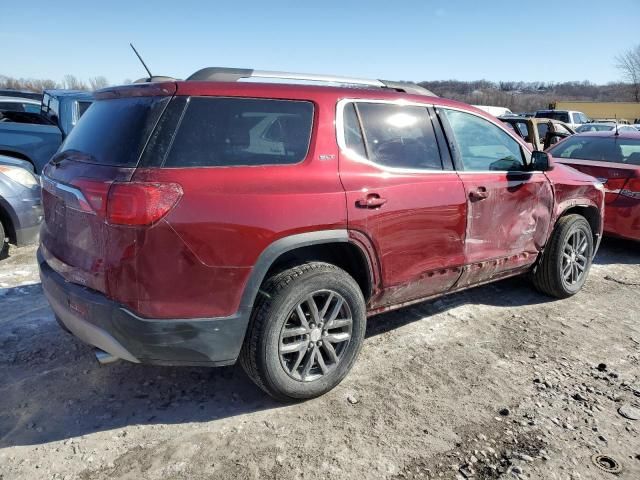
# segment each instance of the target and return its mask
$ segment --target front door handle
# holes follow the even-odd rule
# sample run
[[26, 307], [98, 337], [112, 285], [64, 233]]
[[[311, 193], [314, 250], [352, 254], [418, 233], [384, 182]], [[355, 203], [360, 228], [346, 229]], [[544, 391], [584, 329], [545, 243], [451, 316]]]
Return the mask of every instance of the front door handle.
[[356, 200], [356, 207], [361, 208], [365, 208], [372, 209], [379, 208], [387, 202], [387, 199], [380, 197], [378, 194], [372, 193], [363, 198]]
[[469, 197], [473, 200], [482, 200], [487, 198], [488, 197], [488, 193], [486, 187], [481, 186], [474, 190], [473, 190], [469, 193]]

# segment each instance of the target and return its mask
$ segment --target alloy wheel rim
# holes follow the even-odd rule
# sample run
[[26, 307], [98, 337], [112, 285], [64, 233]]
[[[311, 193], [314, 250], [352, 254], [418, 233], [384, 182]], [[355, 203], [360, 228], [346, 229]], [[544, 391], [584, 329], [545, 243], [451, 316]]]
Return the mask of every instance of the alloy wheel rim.
[[563, 250], [561, 271], [563, 280], [568, 286], [573, 286], [581, 282], [585, 275], [588, 261], [587, 254], [588, 241], [585, 233], [581, 230], [575, 230], [567, 239]]
[[332, 372], [343, 359], [351, 339], [353, 322], [351, 310], [345, 299], [337, 292], [330, 290], [318, 290], [308, 295], [297, 304], [289, 314], [280, 334], [278, 350], [281, 364], [286, 373], [295, 380], [307, 382], [316, 380]]

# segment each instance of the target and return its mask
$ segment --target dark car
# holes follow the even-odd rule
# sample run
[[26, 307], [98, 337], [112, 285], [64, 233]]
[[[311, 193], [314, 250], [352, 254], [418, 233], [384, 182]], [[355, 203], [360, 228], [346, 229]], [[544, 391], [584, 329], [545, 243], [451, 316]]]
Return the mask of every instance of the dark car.
[[605, 132], [592, 132], [579, 134], [556, 145], [549, 150], [558, 161], [598, 178], [605, 185], [605, 219], [604, 230], [606, 234], [640, 241], [640, 132], [625, 131], [621, 132], [607, 131]]
[[[596, 180], [569, 167], [556, 165], [545, 152], [531, 152], [523, 141], [496, 118], [466, 104], [439, 98], [418, 86], [382, 81], [209, 67], [184, 81], [151, 82], [103, 90], [45, 169], [42, 178], [45, 215], [38, 258], [44, 292], [62, 326], [98, 349], [103, 362], [117, 358], [143, 363], [181, 365], [229, 365], [239, 360], [255, 383], [277, 399], [303, 399], [323, 394], [338, 384], [353, 366], [364, 339], [367, 316], [515, 275], [531, 274], [538, 289], [560, 299], [577, 293], [584, 283], [601, 236], [604, 192]], [[244, 78], [279, 78], [280, 83], [237, 82]], [[322, 82], [318, 85], [284, 83], [290, 79]]]
[[40, 188], [38, 181], [29, 163], [8, 157], [0, 156], [0, 258], [6, 251], [6, 240], [19, 246], [37, 242], [39, 229], [43, 218]]

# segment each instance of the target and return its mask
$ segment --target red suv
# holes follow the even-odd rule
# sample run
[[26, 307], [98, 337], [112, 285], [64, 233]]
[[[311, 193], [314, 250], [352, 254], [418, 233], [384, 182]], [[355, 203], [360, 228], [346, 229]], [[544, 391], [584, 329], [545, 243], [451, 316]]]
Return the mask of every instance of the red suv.
[[[210, 67], [183, 81], [151, 82], [103, 90], [44, 170], [42, 181], [45, 218], [38, 257], [43, 288], [60, 324], [80, 339], [98, 348], [98, 359], [174, 365], [229, 365], [239, 360], [252, 379], [270, 395], [283, 400], [315, 397], [335, 387], [352, 367], [362, 345], [368, 316], [503, 278], [528, 273], [539, 291], [560, 298], [575, 294], [585, 281], [602, 233], [603, 187], [591, 177], [553, 162], [545, 152], [530, 152], [525, 143], [495, 118], [465, 104], [439, 98], [416, 86], [386, 82]], [[336, 86], [254, 82], [261, 77], [328, 82]]]

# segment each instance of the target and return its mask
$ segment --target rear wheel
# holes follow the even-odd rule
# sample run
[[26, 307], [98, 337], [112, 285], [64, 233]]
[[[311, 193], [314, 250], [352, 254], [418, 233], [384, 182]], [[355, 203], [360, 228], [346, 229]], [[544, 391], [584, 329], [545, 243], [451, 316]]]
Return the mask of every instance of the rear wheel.
[[553, 233], [539, 265], [533, 276], [533, 282], [537, 289], [543, 293], [559, 298], [566, 298], [575, 294], [581, 289], [585, 282], [591, 265], [594, 247], [591, 227], [585, 218], [575, 213], [561, 218], [557, 223]]
[[324, 394], [340, 383], [355, 362], [363, 341], [366, 325], [365, 304], [363, 296], [358, 285], [352, 277], [336, 266], [318, 262], [313, 262], [289, 269], [268, 279], [261, 289], [260, 298], [254, 309], [253, 316], [241, 354], [241, 364], [253, 381], [271, 396], [282, 401], [308, 399]]

